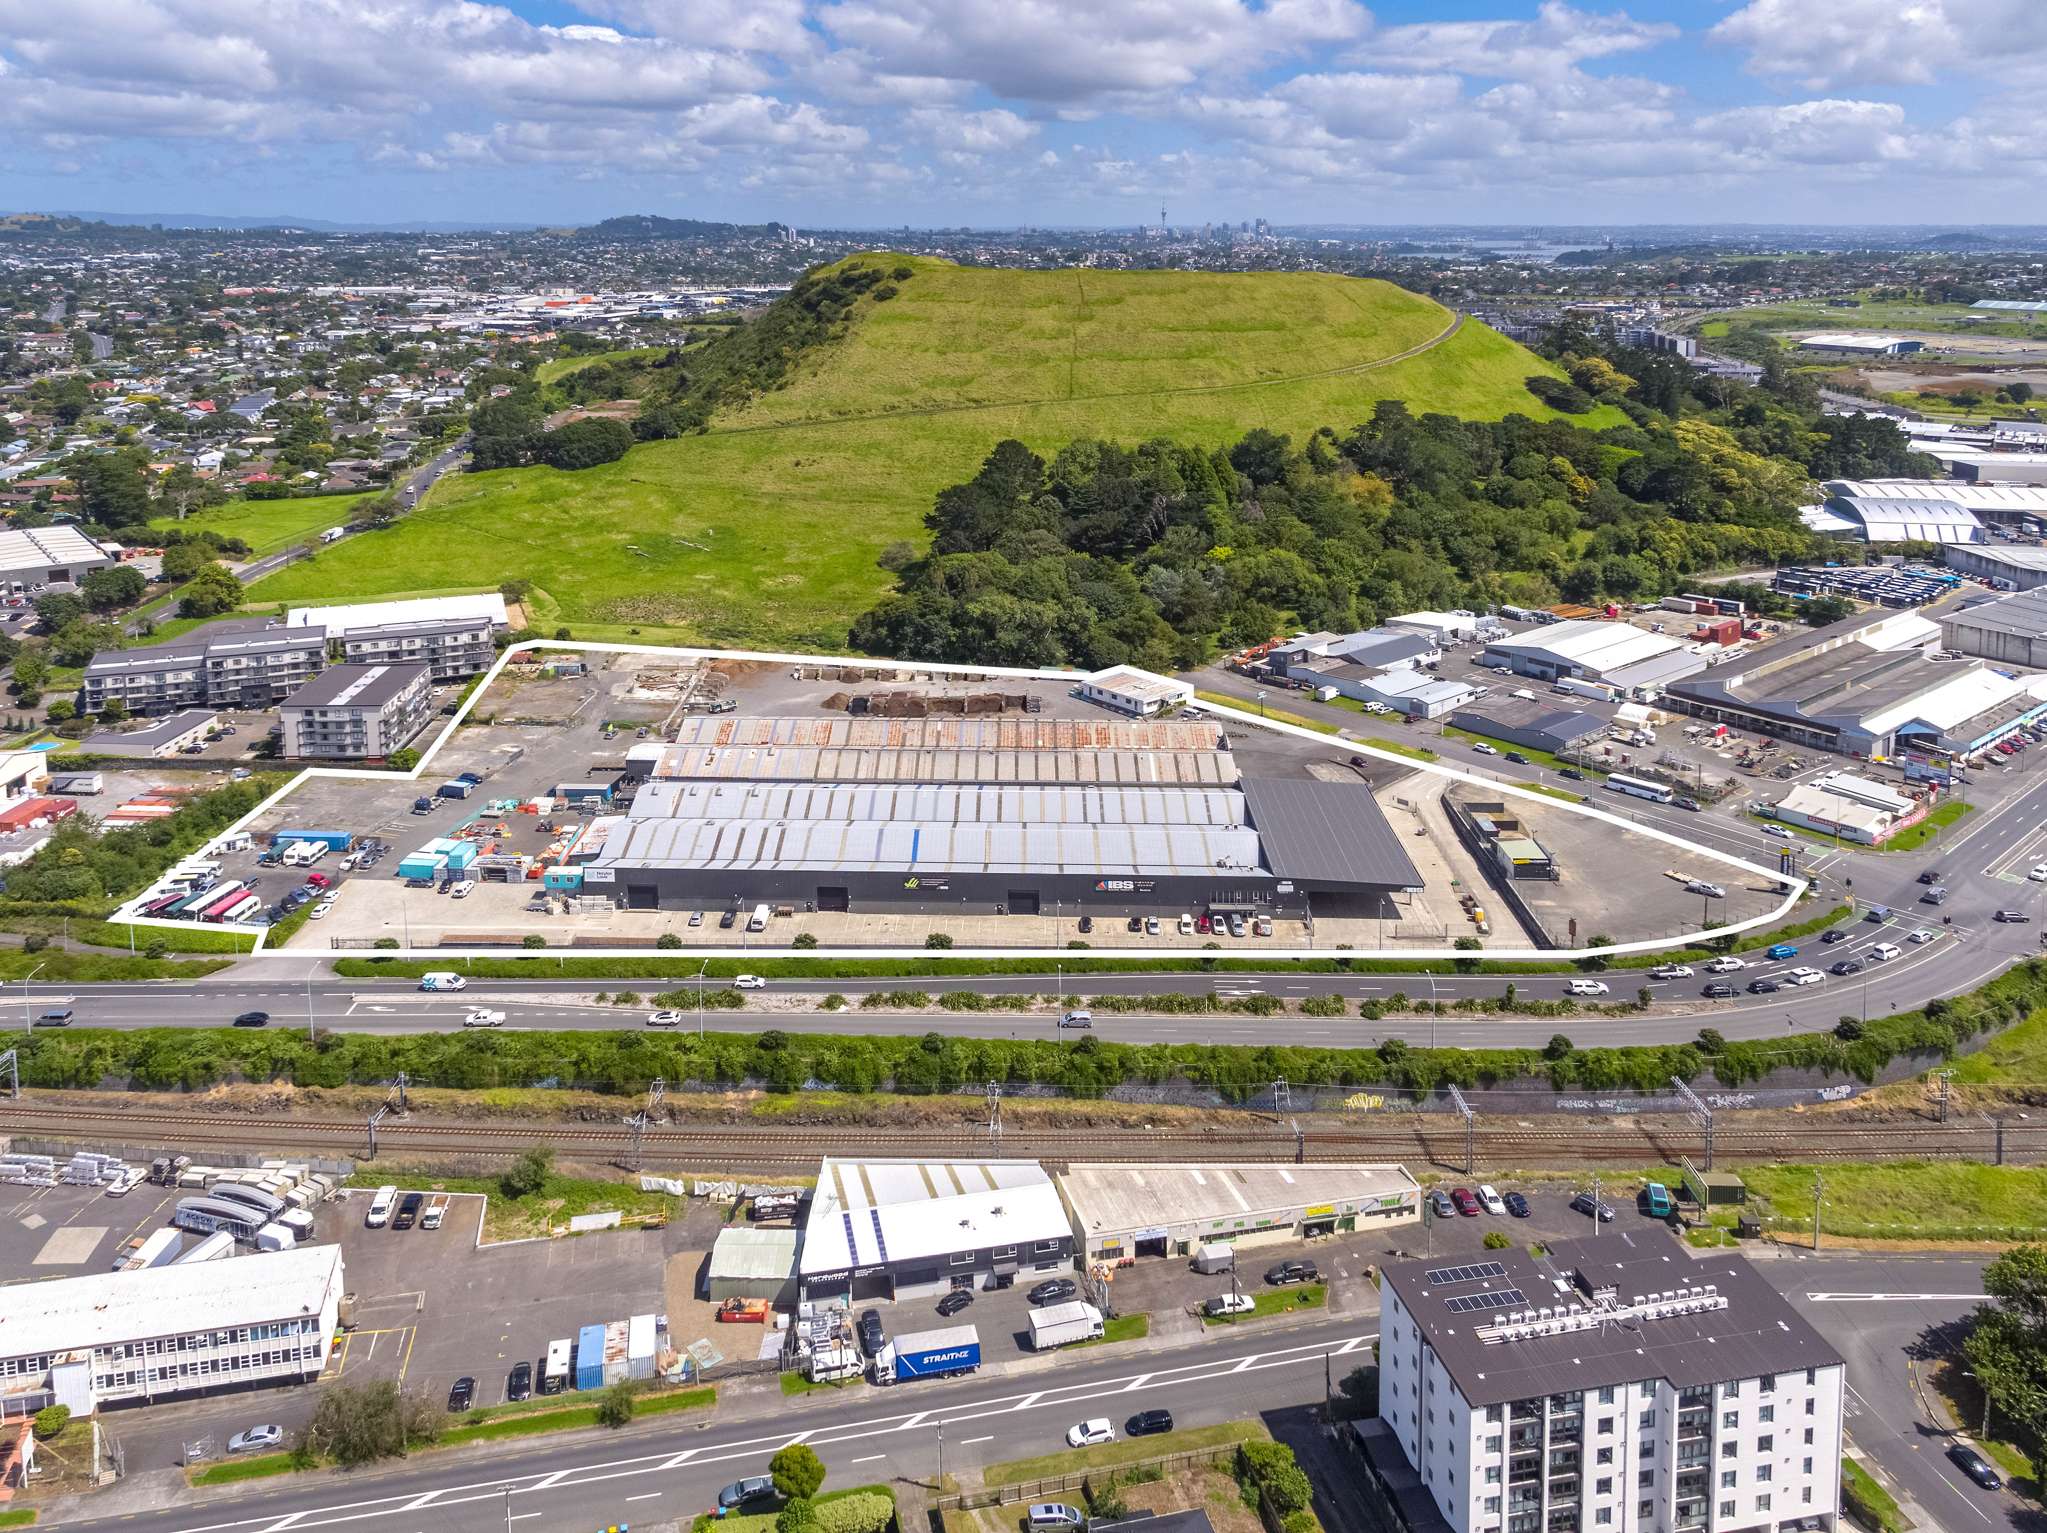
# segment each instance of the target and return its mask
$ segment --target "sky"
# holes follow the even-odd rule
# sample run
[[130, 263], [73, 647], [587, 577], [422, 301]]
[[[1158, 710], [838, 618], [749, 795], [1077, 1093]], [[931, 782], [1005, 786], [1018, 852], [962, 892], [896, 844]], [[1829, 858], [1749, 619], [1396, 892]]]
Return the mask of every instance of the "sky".
[[2035, 112], [2047, 79], [2047, 0], [1646, 0], [1623, 7], [1564, 0], [870, 0], [0, 0], [0, 209], [297, 216], [351, 222], [438, 220], [579, 223], [628, 212], [826, 227], [1088, 225], [1268, 218], [1276, 223], [2036, 222], [2047, 149]]

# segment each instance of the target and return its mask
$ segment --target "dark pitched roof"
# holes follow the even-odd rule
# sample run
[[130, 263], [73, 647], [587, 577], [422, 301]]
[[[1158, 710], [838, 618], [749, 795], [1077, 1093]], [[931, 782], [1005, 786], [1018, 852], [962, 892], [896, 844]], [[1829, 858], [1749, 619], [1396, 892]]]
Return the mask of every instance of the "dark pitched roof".
[[[1490, 1405], [1572, 1389], [1583, 1390], [1661, 1377], [1679, 1389], [1843, 1363], [1840, 1355], [1744, 1258], [1720, 1254], [1695, 1260], [1664, 1235], [1616, 1233], [1557, 1244], [1540, 1260], [1518, 1249], [1484, 1252], [1483, 1259], [1410, 1261], [1387, 1267], [1384, 1275], [1465, 1397], [1474, 1405]], [[1541, 1308], [1598, 1314], [1602, 1292], [1623, 1308], [1656, 1294], [1710, 1285], [1726, 1305], [1651, 1318], [1618, 1319], [1587, 1328], [1489, 1343], [1478, 1332], [1506, 1315]], [[1451, 1307], [1456, 1300], [1514, 1291], [1522, 1298], [1496, 1307]]]
[[1424, 882], [1366, 785], [1303, 779], [1250, 779], [1241, 784], [1252, 824], [1258, 834], [1265, 861], [1277, 878], [1311, 883], [1373, 886], [1383, 888], [1420, 888]]

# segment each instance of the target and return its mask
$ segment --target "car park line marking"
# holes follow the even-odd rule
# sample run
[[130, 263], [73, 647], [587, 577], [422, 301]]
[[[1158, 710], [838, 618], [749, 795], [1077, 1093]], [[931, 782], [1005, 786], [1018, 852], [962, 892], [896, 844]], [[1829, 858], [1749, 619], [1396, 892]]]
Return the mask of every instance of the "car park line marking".
[[969, 1445], [973, 1445], [995, 1440], [995, 1436], [992, 1434], [963, 1440], [962, 1446]]

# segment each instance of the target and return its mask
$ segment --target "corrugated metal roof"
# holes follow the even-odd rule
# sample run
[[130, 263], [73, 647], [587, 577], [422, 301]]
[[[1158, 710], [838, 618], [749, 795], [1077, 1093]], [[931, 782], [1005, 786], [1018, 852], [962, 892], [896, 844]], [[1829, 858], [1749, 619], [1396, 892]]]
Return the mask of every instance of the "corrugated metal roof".
[[317, 1322], [329, 1292], [340, 1283], [341, 1250], [336, 1244], [318, 1244], [236, 1258], [231, 1278], [208, 1264], [170, 1265], [118, 1273], [95, 1273], [9, 1287], [7, 1303], [0, 1307], [0, 1357], [36, 1356], [200, 1330], [308, 1318]]
[[632, 802], [632, 818], [770, 821], [903, 821], [923, 824], [996, 823], [1092, 825], [1197, 825], [1241, 829], [1248, 821], [1243, 794], [1233, 790], [1095, 786], [1083, 787], [957, 784], [781, 784], [659, 781], [646, 784]]
[[1421, 888], [1424, 882], [1366, 785], [1305, 779], [1255, 779], [1245, 783], [1245, 794], [1267, 865], [1278, 878], [1326, 884], [1346, 884], [1388, 888]]
[[1028, 1257], [1033, 1244], [1072, 1236], [1070, 1222], [1055, 1185], [1036, 1161], [848, 1161], [824, 1159], [805, 1225], [799, 1268], [806, 1276], [858, 1266], [904, 1263], [952, 1253], [1014, 1244]]
[[697, 715], [682, 719], [673, 743], [678, 747], [784, 746], [905, 751], [1032, 752], [1098, 751], [1213, 752], [1221, 745], [1221, 727], [1212, 721], [1156, 721], [1023, 717], [829, 718], [755, 717]]
[[715, 747], [698, 745], [669, 747], [648, 763], [650, 778], [780, 782], [860, 782], [1108, 784], [1213, 787], [1233, 785], [1240, 775], [1233, 756], [1222, 751], [1097, 748], [1050, 750], [804, 747], [769, 745]]

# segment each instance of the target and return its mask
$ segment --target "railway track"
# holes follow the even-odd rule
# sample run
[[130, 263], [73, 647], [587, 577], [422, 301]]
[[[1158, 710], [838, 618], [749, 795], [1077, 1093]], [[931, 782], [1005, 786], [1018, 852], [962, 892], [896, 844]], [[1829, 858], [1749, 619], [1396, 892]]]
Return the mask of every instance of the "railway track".
[[[674, 1123], [648, 1125], [641, 1139], [638, 1160], [648, 1167], [752, 1172], [813, 1168], [822, 1155], [869, 1156], [915, 1152], [938, 1157], [1012, 1156], [1050, 1161], [1291, 1160], [1328, 1161], [1393, 1159], [1466, 1170], [1467, 1138], [1461, 1123], [1409, 1114], [1352, 1125], [1274, 1123], [1268, 1128], [1117, 1130], [1078, 1133], [1070, 1128], [1011, 1127], [998, 1137], [973, 1127], [908, 1130], [898, 1127]], [[364, 1157], [370, 1137], [362, 1120], [191, 1113], [173, 1109], [46, 1106], [0, 1103], [0, 1132], [37, 1140], [192, 1150], [213, 1146]], [[2047, 1163], [2047, 1124], [1977, 1121], [1942, 1125], [1929, 1122], [1728, 1124], [1717, 1127], [1713, 1145], [1716, 1162], [1961, 1159], [2025, 1165]], [[1705, 1132], [1687, 1119], [1629, 1119], [1576, 1122], [1556, 1128], [1476, 1124], [1468, 1142], [1478, 1166], [1508, 1169], [1671, 1162], [1681, 1155], [1705, 1161]], [[380, 1155], [503, 1158], [540, 1143], [568, 1161], [609, 1162], [626, 1154], [629, 1136], [622, 1124], [481, 1124], [389, 1117], [375, 1131]]]

